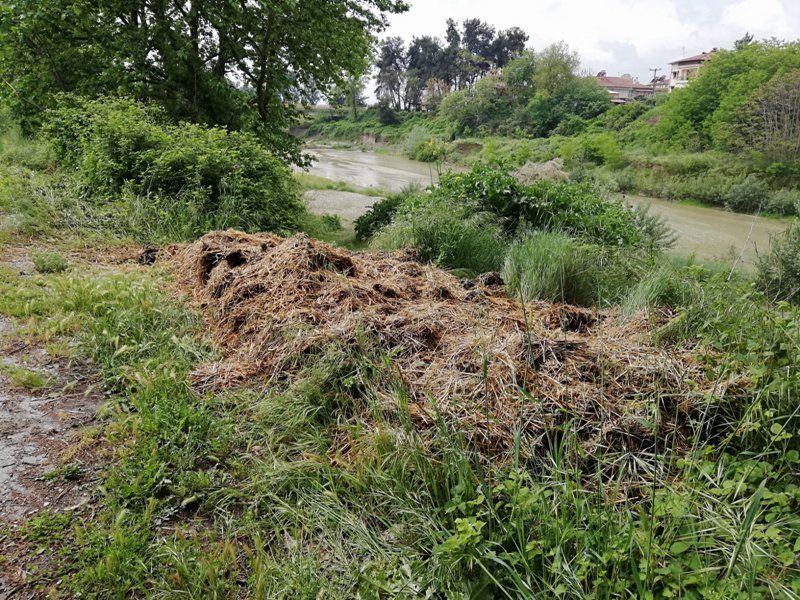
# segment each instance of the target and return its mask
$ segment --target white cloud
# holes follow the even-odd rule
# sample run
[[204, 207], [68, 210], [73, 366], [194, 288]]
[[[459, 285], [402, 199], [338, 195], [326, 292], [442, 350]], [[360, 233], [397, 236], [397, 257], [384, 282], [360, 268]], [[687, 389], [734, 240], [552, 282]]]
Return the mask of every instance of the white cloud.
[[783, 36], [789, 33], [788, 15], [782, 0], [742, 0], [724, 9], [723, 22], [728, 25], [744, 31], [748, 31], [760, 37]]

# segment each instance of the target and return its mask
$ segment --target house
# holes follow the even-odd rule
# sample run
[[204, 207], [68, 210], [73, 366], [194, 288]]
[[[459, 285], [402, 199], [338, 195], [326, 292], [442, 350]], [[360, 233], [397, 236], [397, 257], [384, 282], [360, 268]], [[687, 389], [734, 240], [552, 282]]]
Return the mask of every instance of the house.
[[601, 71], [596, 75], [597, 84], [607, 90], [611, 97], [613, 103], [620, 104], [639, 98], [652, 97], [654, 94], [654, 89], [652, 85], [642, 84], [632, 79], [625, 77], [612, 77], [607, 75], [606, 71]]
[[689, 84], [690, 80], [696, 76], [704, 64], [712, 59], [718, 49], [714, 48], [711, 52], [705, 52], [698, 55], [677, 60], [670, 63], [670, 72], [671, 74], [669, 87], [670, 91], [684, 88]]

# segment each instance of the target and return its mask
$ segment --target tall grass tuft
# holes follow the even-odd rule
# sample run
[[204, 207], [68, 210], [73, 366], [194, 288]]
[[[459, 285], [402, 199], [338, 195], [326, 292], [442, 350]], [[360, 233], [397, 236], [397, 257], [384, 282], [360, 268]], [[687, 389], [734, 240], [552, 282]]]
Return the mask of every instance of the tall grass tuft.
[[597, 297], [597, 283], [591, 254], [583, 244], [565, 235], [558, 233], [541, 232], [532, 235], [512, 245], [506, 257], [503, 274], [509, 292], [519, 297], [524, 301], [542, 300], [549, 302], [561, 302], [586, 306], [592, 305]]
[[500, 228], [491, 216], [481, 213], [468, 216], [463, 213], [463, 209], [446, 201], [432, 199], [417, 206], [406, 206], [404, 211], [396, 215], [393, 222], [381, 230], [373, 239], [372, 248], [383, 249], [415, 248], [420, 259], [447, 269], [459, 269], [472, 274], [501, 270], [507, 245]]

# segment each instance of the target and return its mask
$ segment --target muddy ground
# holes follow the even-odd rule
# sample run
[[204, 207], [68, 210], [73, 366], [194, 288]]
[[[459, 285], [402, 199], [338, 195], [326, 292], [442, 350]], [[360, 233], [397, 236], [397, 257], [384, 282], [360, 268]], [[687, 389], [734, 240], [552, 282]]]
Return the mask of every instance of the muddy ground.
[[[43, 513], [72, 515], [89, 510], [92, 492], [96, 485], [101, 462], [97, 460], [97, 411], [106, 399], [87, 365], [80, 365], [50, 348], [48, 352], [42, 343], [24, 333], [24, 326], [0, 315], [0, 600], [45, 597], [46, 590], [35, 592], [31, 584], [36, 582], [38, 572], [46, 572], [49, 557], [30, 548], [31, 542], [25, 539], [25, 522]], [[12, 268], [27, 277], [32, 276], [33, 266], [28, 259], [25, 250], [4, 248], [0, 266]], [[41, 389], [28, 389], [8, 373], [16, 367], [40, 374], [47, 382]]]

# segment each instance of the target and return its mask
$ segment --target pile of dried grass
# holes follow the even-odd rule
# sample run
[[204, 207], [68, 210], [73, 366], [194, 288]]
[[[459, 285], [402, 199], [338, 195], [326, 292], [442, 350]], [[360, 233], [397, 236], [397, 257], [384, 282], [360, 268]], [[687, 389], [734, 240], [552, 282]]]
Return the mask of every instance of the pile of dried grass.
[[[680, 441], [683, 424], [712, 386], [689, 352], [675, 355], [647, 342], [645, 318], [619, 328], [608, 315], [567, 306], [540, 304], [524, 306], [505, 296], [493, 276], [462, 282], [442, 270], [415, 262], [413, 256], [348, 252], [301, 236], [285, 239], [269, 235], [250, 235], [230, 231], [209, 233], [192, 245], [172, 248], [166, 254], [166, 262], [181, 279], [181, 284], [206, 310], [208, 326], [225, 354], [220, 362], [203, 366], [195, 375], [197, 385], [219, 389], [255, 380], [276, 382], [302, 367], [308, 356], [323, 352], [334, 343], [349, 345], [366, 335], [391, 358], [396, 374], [409, 394], [411, 415], [419, 428], [437, 427], [437, 412], [484, 453], [508, 452], [517, 429], [522, 428], [523, 452], [532, 453], [562, 428], [574, 429], [589, 454], [601, 447], [632, 451], [650, 449], [657, 438], [673, 432]], [[387, 410], [396, 409], [396, 397], [389, 388], [378, 392]], [[657, 404], [664, 418], [654, 419]]]
[[537, 181], [566, 182], [570, 180], [569, 174], [564, 171], [564, 160], [557, 158], [546, 162], [538, 163], [528, 162], [512, 174], [521, 183], [526, 185]]

